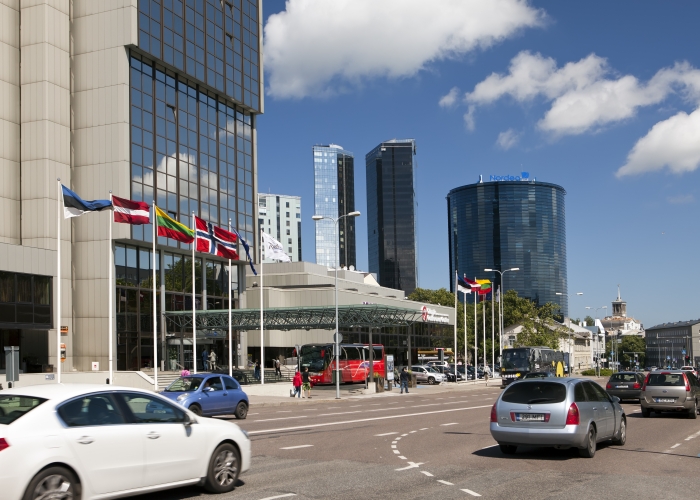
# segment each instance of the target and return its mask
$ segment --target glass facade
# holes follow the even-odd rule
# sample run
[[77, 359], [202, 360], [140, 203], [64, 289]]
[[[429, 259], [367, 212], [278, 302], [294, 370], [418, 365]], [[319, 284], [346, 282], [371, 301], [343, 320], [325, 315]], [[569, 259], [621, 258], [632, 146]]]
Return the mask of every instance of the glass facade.
[[[313, 145], [314, 173], [314, 215], [320, 215], [334, 218], [355, 211], [354, 198], [354, 157], [352, 153], [344, 150], [338, 145]], [[354, 217], [344, 217], [339, 222], [337, 248], [335, 240], [335, 227], [333, 222], [329, 220], [315, 221], [316, 243], [316, 263], [329, 267], [335, 267], [337, 262], [342, 267], [356, 266], [356, 248], [355, 225]]]
[[517, 267], [519, 271], [505, 273], [505, 290], [514, 289], [520, 296], [533, 300], [538, 306], [550, 302], [560, 305], [563, 316], [568, 316], [566, 243], [565, 206], [565, 189], [552, 183], [517, 182], [487, 182], [463, 186], [450, 191], [447, 197], [450, 264], [450, 281], [453, 291], [455, 271], [461, 276], [483, 279], [490, 278], [497, 287], [500, 283], [499, 273], [484, 273], [485, 268], [502, 270]]
[[[0, 272], [0, 328], [7, 328], [48, 329], [53, 327], [52, 277], [8, 272]], [[4, 352], [0, 353], [4, 358]]]
[[258, 0], [138, 0], [139, 10], [139, 48], [176, 69], [220, 92], [255, 111], [261, 111], [260, 59], [260, 29]]
[[403, 290], [408, 296], [417, 286], [417, 263], [416, 252], [414, 170], [415, 140], [409, 139], [383, 142], [366, 155], [366, 166], [369, 272], [376, 273], [380, 286]]

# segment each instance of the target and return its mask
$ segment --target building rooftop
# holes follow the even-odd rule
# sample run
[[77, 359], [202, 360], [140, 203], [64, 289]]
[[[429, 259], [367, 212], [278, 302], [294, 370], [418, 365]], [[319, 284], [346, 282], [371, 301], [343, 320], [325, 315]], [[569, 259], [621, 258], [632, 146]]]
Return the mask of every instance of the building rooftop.
[[651, 330], [660, 329], [665, 329], [677, 327], [682, 327], [693, 326], [700, 323], [700, 319], [695, 319], [697, 320], [682, 321], [665, 323], [654, 326], [646, 329], [647, 332]]

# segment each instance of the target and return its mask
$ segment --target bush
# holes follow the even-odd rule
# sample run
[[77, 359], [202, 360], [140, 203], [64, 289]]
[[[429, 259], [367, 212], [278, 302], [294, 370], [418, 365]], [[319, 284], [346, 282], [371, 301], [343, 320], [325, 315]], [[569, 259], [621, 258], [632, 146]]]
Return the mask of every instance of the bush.
[[[586, 376], [595, 376], [596, 374], [596, 370], [594, 369], [588, 369], [590, 370], [585, 370], [581, 372], [581, 375]], [[611, 376], [613, 373], [612, 369], [600, 369], [600, 375], [603, 376]]]

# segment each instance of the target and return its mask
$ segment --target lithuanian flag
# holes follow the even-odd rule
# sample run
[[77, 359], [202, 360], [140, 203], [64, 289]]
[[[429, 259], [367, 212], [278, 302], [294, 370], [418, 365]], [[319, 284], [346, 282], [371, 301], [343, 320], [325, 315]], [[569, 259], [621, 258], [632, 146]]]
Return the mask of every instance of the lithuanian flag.
[[476, 282], [481, 285], [481, 287], [478, 294], [485, 295], [492, 292], [492, 285], [489, 279], [477, 279]]
[[164, 211], [154, 205], [156, 215], [157, 229], [158, 236], [164, 236], [185, 243], [193, 243], [195, 236], [195, 231], [169, 217]]

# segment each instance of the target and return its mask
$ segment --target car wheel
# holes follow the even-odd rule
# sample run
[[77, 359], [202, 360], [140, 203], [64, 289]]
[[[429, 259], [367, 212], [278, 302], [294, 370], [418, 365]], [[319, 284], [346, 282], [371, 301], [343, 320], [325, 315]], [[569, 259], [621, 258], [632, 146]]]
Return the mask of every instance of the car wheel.
[[621, 446], [625, 445], [626, 441], [626, 419], [624, 418], [623, 417], [620, 423], [620, 429], [619, 431], [618, 438], [613, 439], [612, 442], [615, 445]]
[[595, 428], [591, 426], [588, 432], [586, 446], [579, 450], [579, 455], [584, 458], [593, 458], [595, 454], [596, 450], [596, 438], [597, 436]]
[[225, 443], [217, 447], [210, 460], [205, 483], [205, 488], [212, 493], [221, 493], [233, 491], [240, 472], [240, 455], [236, 447], [229, 443]]
[[81, 496], [80, 486], [74, 474], [68, 469], [61, 467], [50, 467], [38, 473], [31, 481], [22, 500], [38, 500], [42, 499], [63, 500], [79, 500]]
[[433, 377], [429, 377], [428, 380], [429, 385], [434, 385], [435, 383], [435, 378]]
[[642, 417], [646, 418], [650, 417], [651, 413], [651, 412], [649, 409], [645, 408], [642, 407], [641, 411], [642, 415]]
[[189, 407], [189, 410], [193, 412], [194, 414], [198, 416], [202, 416], [202, 410], [200, 406], [196, 404], [194, 404]]
[[247, 415], [248, 411], [248, 407], [245, 402], [241, 401], [242, 402], [239, 402], [235, 410], [234, 416], [238, 419], [245, 419]]
[[517, 446], [515, 445], [511, 445], [499, 444], [499, 447], [502, 453], [507, 455], [511, 455], [515, 454], [517, 450]]
[[698, 409], [697, 400], [695, 400], [694, 403], [694, 407], [693, 407], [688, 415], [689, 418], [692, 419], [697, 419]]

